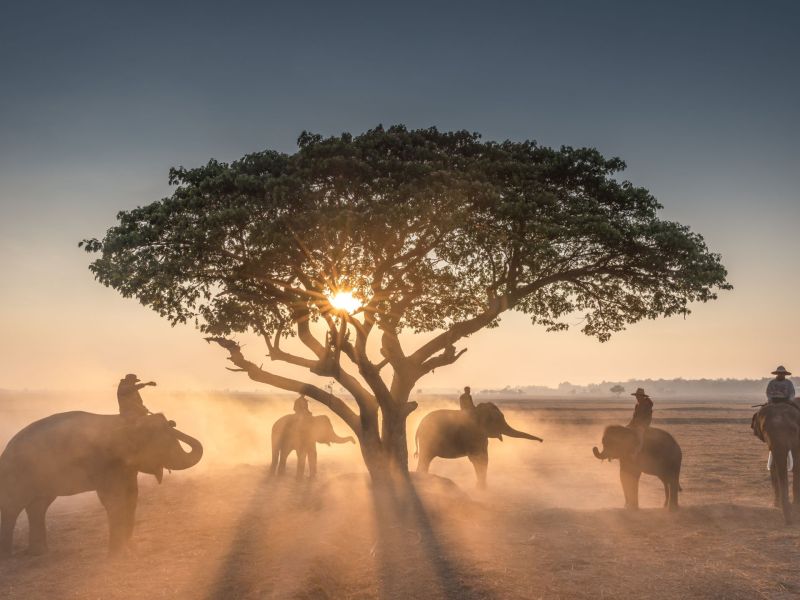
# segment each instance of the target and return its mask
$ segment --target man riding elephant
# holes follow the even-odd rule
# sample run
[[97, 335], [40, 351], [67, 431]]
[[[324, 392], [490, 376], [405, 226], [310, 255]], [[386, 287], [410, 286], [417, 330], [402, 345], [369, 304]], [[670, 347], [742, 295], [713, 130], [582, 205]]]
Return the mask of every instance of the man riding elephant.
[[[792, 382], [786, 377], [792, 374], [783, 365], [779, 365], [772, 373], [776, 377], [768, 383], [766, 391], [767, 401], [767, 405], [774, 404], [788, 403], [794, 405], [793, 401], [795, 397], [795, 389]], [[792, 470], [794, 465], [793, 455], [790, 451], [787, 457], [787, 464], [788, 470]], [[772, 470], [774, 459], [771, 450], [768, 456], [767, 466], [768, 470]], [[751, 424], [757, 436], [756, 427], [756, 419], [757, 415], [754, 416]]]
[[646, 430], [650, 425], [652, 421], [652, 415], [653, 403], [649, 396], [645, 393], [643, 388], [640, 387], [631, 395], [635, 397], [637, 401], [632, 418], [627, 426], [636, 432], [638, 439], [638, 446], [634, 454], [638, 454], [642, 447], [644, 440], [644, 434]]
[[418, 458], [417, 471], [427, 473], [433, 459], [437, 457], [448, 459], [467, 457], [473, 465], [476, 475], [478, 487], [485, 488], [488, 465], [488, 438], [496, 438], [502, 441], [504, 436], [526, 439], [542, 442], [542, 438], [514, 429], [509, 425], [500, 409], [494, 403], [484, 402], [470, 409], [452, 410], [441, 409], [430, 412], [420, 421], [415, 437], [416, 449], [415, 454]]
[[134, 374], [127, 374], [124, 378], [120, 380], [117, 391], [117, 395], [119, 407], [119, 412], [122, 416], [129, 417], [136, 417], [151, 414], [149, 410], [144, 404], [141, 396], [139, 390], [148, 386], [156, 386], [156, 382], [139, 383], [140, 379]]
[[[138, 473], [152, 474], [161, 483], [164, 470], [183, 470], [196, 466], [203, 454], [202, 444], [196, 439], [178, 430], [162, 415], [148, 415], [136, 418], [71, 411], [50, 416], [28, 425], [12, 438], [0, 456], [0, 557], [9, 556], [12, 550], [14, 529], [19, 515], [25, 509], [28, 517], [29, 553], [40, 554], [47, 550], [45, 514], [55, 498], [95, 490], [108, 515], [110, 553], [117, 553], [127, 546], [133, 533], [138, 495]], [[181, 443], [191, 448], [187, 452]]]
[[664, 506], [672, 511], [678, 508], [678, 495], [681, 490], [679, 479], [682, 460], [682, 451], [678, 443], [668, 432], [651, 426], [653, 403], [642, 387], [637, 389], [632, 395], [637, 399], [632, 419], [626, 426], [613, 425], [606, 427], [602, 438], [603, 447], [602, 452], [595, 446], [592, 453], [599, 459], [618, 459], [620, 463], [620, 479], [622, 484], [626, 508], [638, 509], [638, 494], [639, 480], [642, 473], [654, 475], [660, 479], [664, 487], [665, 497]]
[[315, 446], [319, 443], [329, 445], [333, 443], [341, 444], [346, 442], [355, 443], [355, 439], [350, 436], [343, 437], [336, 434], [328, 417], [324, 415], [313, 416], [309, 409], [307, 399], [302, 395], [294, 401], [293, 413], [280, 418], [273, 424], [271, 437], [272, 459], [270, 471], [274, 475], [281, 475], [285, 472], [287, 457], [293, 450], [297, 455], [297, 478], [303, 478], [307, 458], [310, 478], [315, 478], [317, 470], [317, 451]]

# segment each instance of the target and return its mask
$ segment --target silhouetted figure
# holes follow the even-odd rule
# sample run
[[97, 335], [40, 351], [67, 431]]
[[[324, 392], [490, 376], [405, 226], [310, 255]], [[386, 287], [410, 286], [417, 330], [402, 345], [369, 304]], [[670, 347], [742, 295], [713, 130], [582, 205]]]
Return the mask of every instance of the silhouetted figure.
[[[779, 365], [772, 373], [776, 377], [768, 383], [766, 392], [767, 400], [767, 404], [773, 404], [791, 402], [795, 397], [795, 390], [792, 382], [786, 377], [792, 374], [783, 365]], [[772, 450], [768, 454], [767, 469], [771, 471], [774, 461]], [[794, 464], [793, 457], [791, 452], [789, 452], [787, 461], [788, 469], [792, 471]], [[758, 413], [752, 418], [754, 423]]]
[[271, 442], [272, 450], [272, 462], [270, 470], [271, 474], [281, 475], [285, 472], [287, 457], [294, 450], [297, 454], [297, 477], [302, 478], [304, 474], [306, 459], [308, 459], [310, 477], [315, 477], [317, 470], [317, 451], [315, 446], [319, 443], [329, 445], [333, 443], [341, 444], [347, 442], [355, 443], [355, 439], [350, 436], [343, 437], [336, 434], [328, 417], [324, 415], [312, 416], [308, 408], [307, 401], [303, 395], [295, 400], [294, 414], [286, 415], [280, 418], [273, 424]]
[[[47, 552], [45, 513], [57, 496], [70, 496], [80, 492], [95, 491], [107, 512], [110, 532], [109, 546], [111, 554], [120, 552], [128, 545], [134, 529], [137, 503], [137, 477], [140, 472], [154, 475], [161, 483], [164, 470], [181, 470], [190, 468], [198, 463], [203, 453], [202, 444], [196, 439], [178, 430], [161, 414], [131, 419], [110, 415], [101, 415], [78, 411], [72, 411], [46, 417], [21, 430], [8, 444], [0, 457], [0, 557], [11, 555], [14, 525], [23, 508], [28, 515], [29, 551], [32, 555]], [[181, 444], [187, 444], [191, 450], [187, 452]]]
[[295, 414], [303, 416], [311, 416], [312, 414], [309, 408], [308, 402], [304, 395], [300, 395], [295, 401], [293, 406], [293, 410]]
[[795, 389], [791, 381], [786, 378], [792, 374], [781, 365], [776, 368], [777, 369], [771, 373], [777, 377], [768, 383], [766, 394], [768, 403], [777, 403], [790, 401], [795, 398]]
[[[593, 455], [600, 460], [620, 460], [620, 478], [624, 495], [626, 508], [635, 509], [640, 505], [638, 495], [640, 476], [644, 473], [657, 476], [663, 484], [665, 496], [664, 507], [673, 510], [678, 509], [678, 496], [681, 489], [679, 481], [682, 459], [682, 451], [676, 440], [667, 432], [656, 427], [646, 427], [642, 429], [636, 429], [630, 426], [609, 425], [604, 431], [602, 441], [602, 451], [594, 446]], [[637, 454], [634, 454], [640, 430], [642, 434], [643, 442]]]
[[135, 374], [127, 374], [120, 382], [118, 386], [117, 393], [120, 414], [127, 417], [136, 417], [150, 414], [150, 412], [144, 404], [141, 396], [139, 390], [147, 386], [156, 386], [156, 382], [139, 383], [140, 381]]
[[627, 426], [635, 431], [638, 437], [638, 445], [634, 455], [638, 454], [642, 447], [644, 440], [644, 436], [645, 430], [651, 425], [653, 403], [649, 396], [648, 397], [642, 388], [638, 388], [632, 395], [636, 398], [637, 402], [634, 408], [633, 417]]
[[[496, 438], [502, 440], [504, 436], [542, 442], [541, 438], [512, 428], [507, 422], [502, 412], [494, 403], [484, 402], [475, 407], [459, 410], [442, 409], [430, 412], [421, 420], [415, 435], [415, 456], [418, 456], [417, 472], [427, 473], [433, 459], [439, 457], [447, 459], [467, 457], [473, 465], [476, 474], [478, 487], [485, 488], [488, 465], [488, 438]], [[469, 388], [466, 388], [466, 395], [471, 403]]]
[[464, 388], [464, 392], [459, 398], [460, 410], [474, 410], [475, 406], [471, 394], [471, 389], [468, 385]]

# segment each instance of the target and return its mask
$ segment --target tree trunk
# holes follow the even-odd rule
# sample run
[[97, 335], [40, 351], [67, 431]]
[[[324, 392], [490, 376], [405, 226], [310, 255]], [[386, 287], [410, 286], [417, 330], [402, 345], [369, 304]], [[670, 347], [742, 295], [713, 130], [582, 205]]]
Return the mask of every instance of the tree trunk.
[[359, 444], [364, 462], [373, 481], [378, 481], [388, 476], [389, 469], [379, 431], [377, 414], [361, 416], [361, 430], [359, 434]]
[[408, 472], [408, 452], [406, 424], [408, 412], [402, 409], [387, 411], [382, 413], [382, 443], [390, 471], [394, 474], [406, 476]]
[[362, 425], [359, 440], [363, 459], [373, 482], [380, 482], [396, 476], [406, 477], [408, 473], [408, 453], [406, 429], [406, 423], [409, 412], [404, 404], [399, 409], [383, 412], [381, 426], [379, 431], [377, 416], [373, 418], [362, 418]]

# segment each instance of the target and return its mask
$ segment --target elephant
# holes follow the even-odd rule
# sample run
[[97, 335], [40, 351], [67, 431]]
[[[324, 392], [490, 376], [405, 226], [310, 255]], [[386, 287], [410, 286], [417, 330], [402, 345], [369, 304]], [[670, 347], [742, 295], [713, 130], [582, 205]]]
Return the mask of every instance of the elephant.
[[478, 404], [474, 409], [464, 410], [450, 410], [444, 409], [432, 411], [421, 420], [415, 436], [416, 451], [414, 456], [418, 456], [417, 471], [427, 473], [432, 460], [436, 457], [451, 459], [467, 456], [476, 471], [478, 488], [486, 488], [486, 479], [488, 464], [488, 438], [496, 438], [502, 441], [503, 435], [543, 442], [541, 438], [512, 428], [506, 421], [504, 415], [496, 405], [490, 402]]
[[772, 403], [763, 406], [754, 416], [752, 422], [753, 433], [767, 444], [773, 456], [773, 464], [770, 472], [774, 495], [774, 505], [782, 509], [786, 524], [792, 523], [792, 510], [789, 502], [788, 485], [788, 452], [792, 453], [794, 459], [792, 483], [794, 504], [800, 504], [800, 439], [800, 408], [792, 402]]
[[[109, 525], [109, 550], [112, 555], [122, 551], [132, 537], [138, 493], [138, 472], [152, 474], [161, 482], [164, 469], [183, 470], [196, 465], [202, 457], [203, 449], [199, 441], [174, 428], [174, 424], [159, 414], [131, 418], [118, 415], [105, 415], [74, 411], [52, 415], [32, 423], [17, 433], [8, 443], [0, 458], [0, 556], [11, 555], [14, 529], [19, 513], [25, 508], [29, 523], [29, 554], [41, 554], [47, 551], [45, 516], [47, 509], [56, 498], [95, 490], [107, 513]], [[180, 442], [188, 444], [190, 451], [185, 451]]]
[[594, 455], [599, 459], [620, 459], [620, 478], [625, 499], [625, 507], [629, 509], [638, 509], [638, 491], [640, 475], [644, 473], [657, 476], [664, 484], [665, 498], [664, 507], [670, 510], [678, 510], [678, 494], [681, 490], [679, 479], [682, 460], [682, 450], [672, 435], [662, 429], [651, 427], [645, 427], [640, 447], [639, 433], [630, 427], [614, 425], [605, 428], [602, 440], [603, 450], [599, 451], [597, 447], [592, 448]]
[[316, 444], [320, 443], [328, 445], [332, 443], [342, 444], [347, 442], [356, 443], [352, 436], [340, 437], [334, 431], [330, 419], [324, 415], [315, 416], [295, 413], [286, 415], [278, 419], [273, 425], [271, 435], [272, 459], [270, 473], [280, 475], [285, 474], [286, 462], [289, 454], [294, 450], [297, 455], [297, 478], [304, 477], [306, 457], [308, 461], [310, 478], [315, 478], [317, 471], [317, 455]]

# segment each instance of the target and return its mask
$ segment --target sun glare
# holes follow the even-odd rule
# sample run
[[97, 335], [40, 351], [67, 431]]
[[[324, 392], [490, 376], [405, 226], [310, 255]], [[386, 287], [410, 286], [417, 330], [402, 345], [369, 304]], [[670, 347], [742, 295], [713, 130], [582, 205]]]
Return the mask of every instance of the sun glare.
[[329, 302], [335, 309], [349, 313], [352, 313], [361, 307], [361, 302], [353, 296], [352, 292], [348, 291], [338, 291], [329, 298]]

